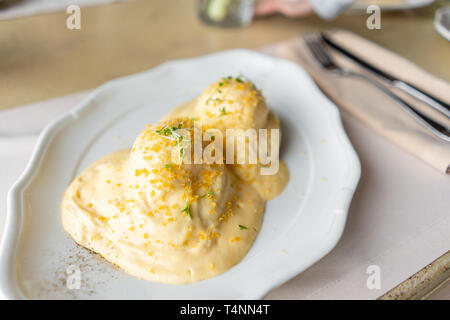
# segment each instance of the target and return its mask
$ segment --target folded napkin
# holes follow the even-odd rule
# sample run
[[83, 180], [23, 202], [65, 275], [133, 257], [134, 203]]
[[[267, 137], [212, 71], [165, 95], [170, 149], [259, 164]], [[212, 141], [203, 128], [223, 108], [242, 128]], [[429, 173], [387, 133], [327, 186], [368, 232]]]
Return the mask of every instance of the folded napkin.
[[[436, 137], [420, 124], [392, 99], [371, 84], [361, 79], [337, 76], [323, 69], [313, 57], [306, 46], [303, 40], [299, 38], [280, 43], [264, 48], [262, 52], [289, 59], [302, 65], [310, 74], [324, 93], [340, 107], [354, 115], [366, 125], [387, 139], [444, 173], [450, 173], [450, 143]], [[446, 102], [450, 102], [450, 84], [428, 73], [412, 63], [396, 54], [350, 32], [342, 30], [334, 30], [327, 33], [335, 42], [379, 68], [401, 79], [411, 83]], [[421, 111], [441, 123], [449, 124], [449, 119], [413, 98], [397, 90], [393, 91]], [[375, 78], [371, 73], [363, 69], [346, 57], [330, 49], [329, 52], [340, 66], [364, 73]]]

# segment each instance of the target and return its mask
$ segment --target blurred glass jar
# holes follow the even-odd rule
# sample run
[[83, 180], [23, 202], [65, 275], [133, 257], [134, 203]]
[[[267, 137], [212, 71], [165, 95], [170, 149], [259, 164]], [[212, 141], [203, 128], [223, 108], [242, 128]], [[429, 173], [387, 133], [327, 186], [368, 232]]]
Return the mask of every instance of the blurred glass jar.
[[198, 11], [200, 19], [207, 24], [223, 27], [240, 27], [249, 25], [252, 22], [255, 0], [198, 0]]

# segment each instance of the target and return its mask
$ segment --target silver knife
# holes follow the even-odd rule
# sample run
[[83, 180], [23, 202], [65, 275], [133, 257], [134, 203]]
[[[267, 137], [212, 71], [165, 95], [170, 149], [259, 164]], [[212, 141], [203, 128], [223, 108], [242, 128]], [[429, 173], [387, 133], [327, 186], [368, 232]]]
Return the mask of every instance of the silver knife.
[[363, 60], [354, 54], [350, 52], [336, 43], [323, 33], [321, 33], [321, 37], [325, 43], [337, 51], [341, 53], [360, 65], [365, 68], [376, 74], [380, 78], [387, 83], [392, 86], [399, 89], [408, 94], [423, 102], [447, 117], [450, 120], [450, 105], [439, 99], [431, 95], [409, 83], [405, 81], [398, 79], [384, 71], [379, 69], [371, 64]]

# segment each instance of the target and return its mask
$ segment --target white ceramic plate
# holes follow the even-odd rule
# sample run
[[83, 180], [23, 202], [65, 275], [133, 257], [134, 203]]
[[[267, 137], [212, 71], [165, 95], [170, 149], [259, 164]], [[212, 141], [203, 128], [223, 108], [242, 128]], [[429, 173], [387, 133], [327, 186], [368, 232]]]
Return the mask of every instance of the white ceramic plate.
[[[268, 292], [304, 270], [323, 257], [335, 246], [343, 231], [349, 206], [360, 175], [359, 160], [343, 129], [337, 108], [318, 89], [306, 72], [294, 63], [247, 50], [232, 50], [197, 58], [170, 62], [145, 72], [111, 81], [98, 88], [80, 105], [69, 114], [54, 122], [42, 133], [27, 169], [8, 194], [6, 231], [1, 245], [0, 278], [1, 292], [8, 298], [48, 298], [203, 299], [256, 299], [264, 297]], [[218, 277], [183, 286], [169, 285], [144, 281], [125, 274], [86, 250], [77, 246], [64, 232], [60, 219], [60, 204], [64, 190], [76, 175], [98, 158], [112, 151], [129, 147], [146, 123], [155, 123], [170, 109], [199, 95], [203, 88], [220, 77], [243, 74], [256, 83], [281, 121], [283, 133], [282, 156], [289, 168], [291, 179], [282, 195], [268, 203], [262, 228], [253, 247], [241, 263]], [[70, 271], [80, 269], [81, 289], [67, 289], [66, 282], [68, 278], [73, 280], [76, 273], [66, 274]]]
[[374, 1], [368, 0], [361, 0], [356, 2], [356, 3], [352, 5], [351, 9], [361, 10], [365, 11], [368, 6], [372, 4], [378, 5], [382, 10], [387, 11], [394, 11], [414, 9], [424, 7], [434, 2], [434, 0], [402, 0], [404, 1], [394, 0], [391, 1], [387, 0]]

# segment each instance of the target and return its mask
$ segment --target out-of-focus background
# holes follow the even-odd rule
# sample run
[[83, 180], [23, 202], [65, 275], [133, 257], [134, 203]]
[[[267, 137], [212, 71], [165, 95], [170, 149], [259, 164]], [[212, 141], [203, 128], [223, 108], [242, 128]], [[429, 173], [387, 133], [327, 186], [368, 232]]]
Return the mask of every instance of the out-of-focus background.
[[[275, 42], [292, 38], [306, 31], [334, 28], [345, 28], [376, 42], [414, 62], [428, 71], [450, 81], [449, 43], [437, 33], [433, 25], [434, 11], [450, 2], [441, 0], [423, 8], [403, 11], [382, 12], [380, 30], [370, 30], [366, 27], [367, 13], [363, 10], [349, 10], [339, 16], [336, 20], [326, 21], [315, 15], [299, 18], [290, 18], [277, 14], [255, 19], [250, 26], [241, 28], [223, 28], [207, 26], [199, 20], [197, 13], [198, 0], [137, 0], [133, 1], [89, 0], [80, 1], [28, 0], [4, 0], [0, 7], [0, 108], [6, 108], [93, 88], [110, 79], [148, 69], [168, 60], [195, 56], [235, 47], [256, 49]], [[64, 9], [71, 3], [79, 3], [81, 7], [81, 30], [70, 30], [66, 28], [67, 14]], [[55, 9], [61, 10], [47, 13], [40, 12]], [[96, 5], [82, 7], [92, 3]]]

